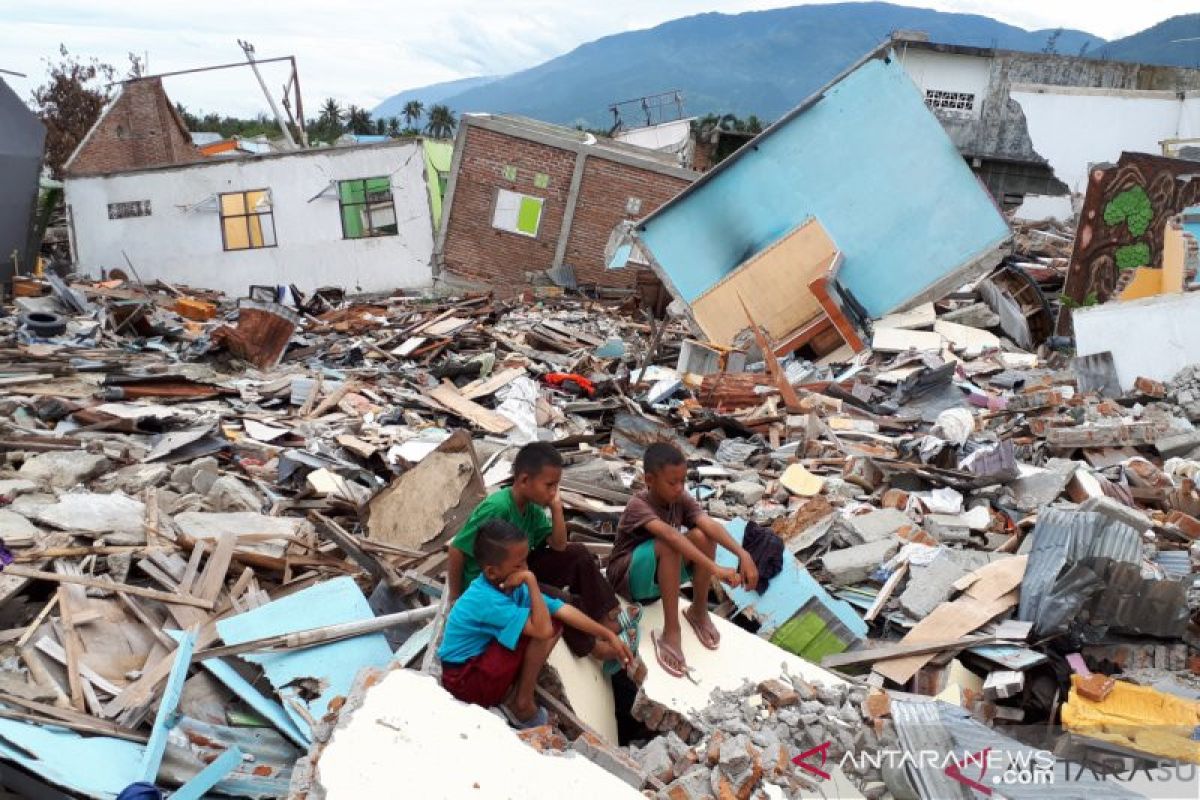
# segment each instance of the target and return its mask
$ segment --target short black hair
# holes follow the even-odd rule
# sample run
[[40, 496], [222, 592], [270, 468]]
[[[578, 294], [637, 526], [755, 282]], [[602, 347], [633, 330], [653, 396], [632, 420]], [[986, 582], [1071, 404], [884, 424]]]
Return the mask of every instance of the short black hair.
[[656, 474], [665, 467], [686, 464], [686, 459], [683, 453], [675, 446], [666, 442], [656, 442], [648, 446], [643, 457], [643, 466], [645, 474]]
[[556, 448], [548, 442], [537, 441], [527, 444], [519, 449], [514, 459], [512, 470], [514, 477], [525, 475], [536, 476], [544, 469], [548, 467], [561, 469], [564, 464], [562, 457]]
[[496, 566], [502, 562], [507, 555], [509, 547], [515, 544], [527, 541], [525, 534], [512, 524], [502, 519], [496, 518], [484, 522], [477, 531], [474, 546], [474, 557], [481, 566]]

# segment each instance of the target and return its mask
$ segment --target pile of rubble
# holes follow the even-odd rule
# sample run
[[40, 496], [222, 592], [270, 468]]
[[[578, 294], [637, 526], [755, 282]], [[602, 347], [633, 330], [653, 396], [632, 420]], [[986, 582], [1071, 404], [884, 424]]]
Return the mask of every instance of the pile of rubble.
[[[996, 730], [1061, 722], [1076, 736], [1099, 735], [1152, 759], [1187, 753], [1186, 736], [1153, 741], [1112, 731], [1156, 721], [1115, 701], [1133, 689], [1197, 715], [1200, 507], [1199, 367], [1122, 392], [1109, 358], [1058, 353], [1041, 306], [1015, 321], [996, 310], [1018, 281], [1052, 297], [1066, 270], [1062, 230], [1028, 228], [1008, 266], [941, 299], [872, 322], [868, 349], [822, 348], [775, 355], [752, 321], [743, 347], [717, 349], [696, 338], [686, 319], [639, 314], [635, 301], [527, 295], [502, 302], [491, 295], [353, 297], [255, 286], [241, 301], [179, 286], [22, 280], [14, 313], [1, 324], [0, 417], [4, 625], [0, 645], [0, 756], [43, 783], [88, 796], [106, 796], [139, 779], [261, 797], [328, 792], [320, 752], [336, 734], [361, 669], [435, 671], [433, 652], [443, 619], [445, 545], [480, 499], [509, 479], [515, 449], [532, 440], [553, 440], [567, 463], [561, 486], [570, 535], [605, 560], [621, 509], [641, 484], [639, 457], [649, 442], [672, 441], [689, 456], [689, 492], [739, 540], [752, 524], [781, 539], [788, 558], [761, 593], [721, 586], [716, 609], [728, 647], [700, 669], [704, 698], [686, 703], [651, 682], [605, 705], [561, 658], [542, 688], [558, 726], [525, 737], [542, 750], [574, 750], [639, 788], [673, 798], [798, 796], [834, 779], [870, 798], [902, 794], [898, 776], [842, 757], [905, 748], [892, 706], [915, 695]], [[754, 652], [763, 675], [732, 674], [749, 639], [816, 672], [790, 678]], [[130, 768], [101, 769], [119, 747]]]

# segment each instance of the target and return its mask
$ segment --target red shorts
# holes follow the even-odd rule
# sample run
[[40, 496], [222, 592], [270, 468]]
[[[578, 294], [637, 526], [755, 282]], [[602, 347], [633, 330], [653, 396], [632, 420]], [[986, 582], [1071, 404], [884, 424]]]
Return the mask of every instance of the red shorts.
[[529, 640], [527, 636], [521, 635], [516, 650], [509, 650], [494, 639], [482, 653], [459, 665], [443, 665], [442, 684], [451, 695], [464, 702], [490, 707], [500, 704], [517, 678]]

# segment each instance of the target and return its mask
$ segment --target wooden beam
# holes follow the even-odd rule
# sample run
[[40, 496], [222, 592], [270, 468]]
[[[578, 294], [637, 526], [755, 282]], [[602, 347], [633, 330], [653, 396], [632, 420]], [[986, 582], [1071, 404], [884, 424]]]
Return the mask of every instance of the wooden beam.
[[892, 659], [951, 650], [960, 650], [975, 646], [995, 643], [999, 640], [991, 636], [979, 636], [920, 643], [887, 645], [833, 654], [824, 657], [821, 661], [821, 667], [834, 668], [871, 663]]
[[36, 580], [65, 584], [76, 585], [130, 594], [160, 601], [168, 604], [192, 606], [208, 610], [214, 608], [214, 602], [183, 594], [174, 594], [130, 585], [88, 576], [59, 574], [28, 568], [13, 564], [4, 569], [5, 574], [18, 576]]
[[810, 282], [809, 289], [843, 339], [856, 353], [863, 351], [866, 347], [853, 324], [844, 314], [839, 304], [835, 301], [829, 288], [830, 278], [827, 274]]

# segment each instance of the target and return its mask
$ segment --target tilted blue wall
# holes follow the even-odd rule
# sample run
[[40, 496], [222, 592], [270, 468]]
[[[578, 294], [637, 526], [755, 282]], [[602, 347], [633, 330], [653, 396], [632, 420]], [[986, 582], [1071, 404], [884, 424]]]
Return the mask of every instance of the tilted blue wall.
[[1003, 241], [1009, 234], [1006, 222], [924, 102], [921, 93], [895, 58], [869, 60], [827, 91], [814, 106], [739, 151], [732, 162], [684, 198], [647, 219], [639, 235], [685, 299], [690, 302], [749, 257], [773, 243], [807, 216], [816, 216], [846, 257], [838, 281], [853, 293], [872, 316], [884, 315]]

